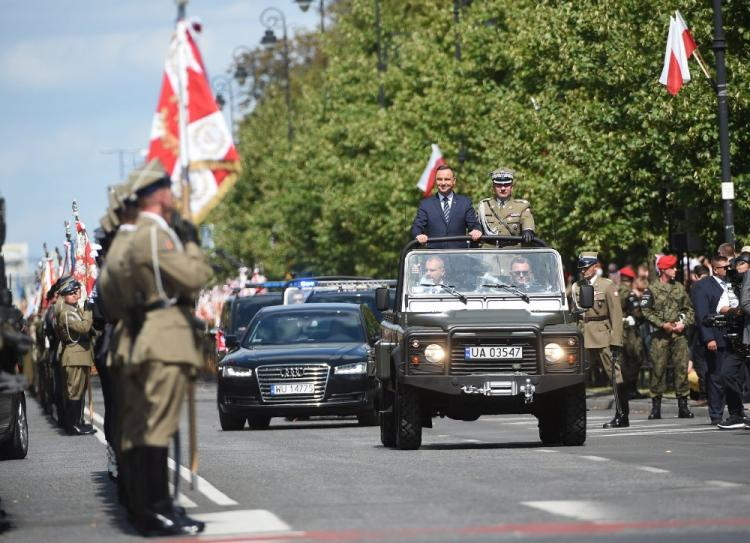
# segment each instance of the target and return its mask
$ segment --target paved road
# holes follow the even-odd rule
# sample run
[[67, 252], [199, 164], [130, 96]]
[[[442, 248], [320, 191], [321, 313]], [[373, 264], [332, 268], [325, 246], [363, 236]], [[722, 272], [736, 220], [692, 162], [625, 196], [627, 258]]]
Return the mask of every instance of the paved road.
[[[393, 451], [380, 446], [378, 429], [359, 427], [352, 418], [290, 422], [274, 418], [270, 430], [221, 432], [216, 415], [213, 384], [200, 384], [198, 400], [201, 477], [194, 491], [182, 480], [182, 502], [192, 514], [208, 521], [207, 533], [199, 540], [218, 541], [550, 541], [636, 542], [658, 537], [660, 541], [750, 542], [750, 430], [720, 432], [707, 424], [705, 409], [695, 409], [699, 416], [693, 420], [677, 420], [675, 404], [668, 403], [662, 421], [646, 421], [647, 401], [634, 402], [633, 427], [624, 431], [603, 430], [600, 425], [610, 417], [608, 410], [590, 410], [588, 439], [584, 447], [543, 447], [538, 440], [535, 418], [522, 416], [484, 417], [473, 423], [437, 419], [433, 430], [426, 430], [421, 451]], [[133, 541], [138, 537], [128, 526], [116, 500], [114, 486], [106, 476], [101, 432], [93, 437], [66, 437], [29, 401], [30, 451], [26, 460], [0, 462], [0, 499], [15, 528], [2, 536], [4, 541], [29, 542]], [[591, 400], [590, 407], [602, 406], [601, 401]]]

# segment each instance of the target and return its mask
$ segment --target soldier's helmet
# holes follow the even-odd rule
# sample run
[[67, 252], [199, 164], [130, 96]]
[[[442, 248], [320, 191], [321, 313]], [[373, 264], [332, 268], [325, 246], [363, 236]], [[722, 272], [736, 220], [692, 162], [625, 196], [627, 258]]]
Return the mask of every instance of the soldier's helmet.
[[577, 268], [580, 270], [590, 267], [598, 262], [598, 256], [596, 252], [581, 252], [578, 258], [577, 264]]
[[493, 185], [513, 185], [515, 172], [508, 168], [499, 168], [489, 173]]

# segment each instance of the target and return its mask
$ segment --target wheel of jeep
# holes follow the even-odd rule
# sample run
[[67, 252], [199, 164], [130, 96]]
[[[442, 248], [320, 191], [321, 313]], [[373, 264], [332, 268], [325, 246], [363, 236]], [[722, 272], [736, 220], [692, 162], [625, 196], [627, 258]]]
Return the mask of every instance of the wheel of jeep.
[[357, 415], [358, 424], [361, 426], [375, 426], [379, 424], [378, 414], [376, 410], [371, 410]]
[[539, 435], [541, 442], [545, 445], [559, 444], [561, 441], [561, 421], [558, 413], [551, 412], [547, 412], [538, 416], [538, 423]]
[[418, 391], [411, 387], [400, 384], [397, 384], [394, 405], [397, 426], [396, 433], [396, 447], [401, 450], [414, 450], [419, 448], [421, 444], [422, 432], [422, 419]]
[[389, 391], [383, 391], [383, 400], [381, 403], [380, 408], [384, 410], [389, 408], [389, 411], [385, 411], [379, 412], [379, 419], [381, 442], [385, 447], [395, 447], [396, 443], [396, 429], [395, 408], [393, 398], [393, 393]]
[[247, 420], [249, 425], [251, 429], [265, 429], [269, 427], [271, 419], [271, 417], [269, 416], [255, 415], [257, 416], [249, 416]]
[[219, 408], [219, 417], [220, 425], [223, 431], [234, 431], [243, 430], [245, 423], [245, 417], [237, 416], [222, 412]]
[[585, 388], [583, 384], [579, 384], [568, 388], [563, 391], [562, 396], [561, 409], [562, 413], [561, 428], [561, 440], [564, 445], [569, 446], [578, 446], [583, 445], [586, 439], [586, 403]]

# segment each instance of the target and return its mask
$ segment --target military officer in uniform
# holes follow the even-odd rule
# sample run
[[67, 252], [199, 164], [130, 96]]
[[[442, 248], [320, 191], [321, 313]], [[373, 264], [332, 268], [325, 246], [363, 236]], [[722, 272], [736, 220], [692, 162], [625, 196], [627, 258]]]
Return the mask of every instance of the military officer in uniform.
[[83, 399], [93, 363], [93, 349], [92, 345], [93, 327], [93, 317], [90, 309], [83, 310], [77, 305], [80, 299], [81, 283], [72, 279], [59, 288], [59, 293], [63, 301], [56, 319], [56, 325], [61, 344], [60, 361], [64, 376], [65, 384], [63, 391], [64, 395], [64, 428], [69, 435], [84, 435], [97, 432], [92, 426], [83, 423]]
[[531, 243], [535, 234], [535, 224], [528, 201], [512, 197], [514, 178], [514, 172], [506, 168], [500, 168], [490, 173], [493, 186], [493, 197], [481, 200], [478, 206], [477, 213], [484, 235], [521, 236], [524, 243]]
[[130, 340], [129, 356], [121, 373], [122, 393], [129, 408], [122, 410], [121, 449], [129, 480], [127, 484], [128, 503], [134, 525], [142, 534], [155, 535], [196, 534], [203, 530], [204, 524], [189, 518], [176, 507], [169, 496], [167, 474], [167, 448], [176, 433], [189, 382], [203, 362], [200, 338], [195, 333], [193, 311], [196, 295], [212, 275], [211, 269], [197, 242], [197, 232], [192, 224], [177, 220], [170, 178], [158, 160], [152, 160], [138, 175], [131, 190], [137, 195], [139, 215], [123, 257], [127, 264], [123, 279], [116, 279], [124, 289], [120, 294], [126, 308], [122, 315]]
[[[588, 283], [594, 288], [594, 305], [583, 313], [580, 323], [583, 333], [586, 358], [590, 363], [598, 359], [611, 380], [614, 371], [616, 385], [614, 392], [616, 407], [615, 417], [609, 422], [604, 424], [603, 428], [620, 428], [629, 426], [629, 407], [628, 398], [623, 381], [620, 365], [616, 363], [622, 348], [623, 323], [621, 306], [617, 289], [613, 282], [606, 278], [600, 277], [597, 272], [600, 266], [596, 252], [582, 252], [578, 260], [578, 269], [582, 275], [581, 280], [572, 286], [572, 306], [579, 307], [580, 285]], [[613, 355], [616, 360], [613, 365]]]
[[687, 404], [689, 389], [687, 373], [689, 360], [688, 343], [684, 330], [694, 322], [694, 311], [687, 293], [682, 285], [674, 282], [677, 270], [677, 258], [672, 255], [665, 255], [658, 258], [657, 265], [660, 279], [649, 286], [650, 294], [643, 307], [643, 314], [653, 328], [650, 350], [652, 369], [650, 392], [652, 400], [652, 409], [648, 419], [661, 419], [661, 401], [665, 388], [666, 368], [670, 358], [673, 363], [675, 393], [677, 397], [679, 418], [694, 418]]
[[623, 313], [623, 349], [621, 365], [624, 380], [630, 398], [642, 397], [639, 393], [637, 387], [638, 376], [645, 356], [642, 340], [638, 332], [639, 326], [643, 319], [641, 308], [641, 297], [638, 292], [634, 290], [635, 272], [631, 266], [625, 266], [619, 270], [620, 282], [618, 292]]

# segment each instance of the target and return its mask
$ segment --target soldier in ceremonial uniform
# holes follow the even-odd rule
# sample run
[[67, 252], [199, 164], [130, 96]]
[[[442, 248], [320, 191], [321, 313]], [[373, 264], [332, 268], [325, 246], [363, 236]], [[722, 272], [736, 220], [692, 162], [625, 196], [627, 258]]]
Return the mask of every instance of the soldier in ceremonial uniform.
[[514, 180], [514, 172], [506, 168], [500, 168], [490, 173], [493, 186], [493, 197], [481, 200], [478, 206], [477, 214], [485, 235], [521, 236], [524, 243], [529, 243], [533, 240], [535, 233], [535, 224], [528, 201], [511, 197]]
[[660, 279], [649, 286], [650, 296], [644, 298], [643, 314], [653, 328], [650, 350], [652, 365], [650, 392], [652, 400], [652, 409], [648, 419], [661, 419], [661, 400], [666, 387], [666, 368], [670, 358], [673, 363], [675, 393], [677, 397], [679, 418], [694, 418], [687, 404], [689, 389], [687, 373], [689, 356], [687, 338], [684, 330], [694, 322], [694, 311], [687, 293], [682, 285], [674, 281], [677, 270], [677, 258], [672, 255], [663, 255], [656, 261]]
[[614, 371], [616, 386], [614, 391], [615, 401], [618, 406], [615, 417], [609, 422], [604, 424], [604, 428], [620, 428], [629, 426], [629, 409], [628, 396], [624, 386], [620, 365], [613, 362], [613, 355], [617, 362], [622, 349], [623, 320], [622, 311], [617, 288], [611, 280], [599, 276], [597, 272], [600, 266], [596, 252], [582, 252], [578, 260], [578, 268], [582, 276], [581, 280], [572, 285], [572, 307], [579, 307], [580, 285], [588, 283], [594, 288], [594, 305], [585, 311], [580, 323], [584, 337], [584, 345], [587, 360], [591, 363], [596, 360], [600, 361], [611, 380]]
[[90, 309], [82, 310], [79, 305], [81, 286], [79, 282], [71, 279], [59, 288], [59, 294], [63, 301], [56, 319], [56, 327], [61, 343], [60, 363], [63, 371], [65, 381], [64, 394], [64, 428], [69, 435], [83, 435], [95, 433], [95, 428], [83, 423], [83, 399], [93, 363], [93, 348], [92, 344], [93, 328], [93, 317]]
[[204, 524], [189, 518], [175, 506], [169, 495], [167, 475], [167, 448], [177, 429], [189, 382], [203, 362], [200, 337], [196, 334], [192, 312], [197, 294], [211, 276], [211, 269], [197, 242], [197, 232], [192, 224], [177, 220], [170, 179], [158, 160], [153, 160], [137, 175], [132, 188], [138, 199], [139, 215], [123, 257], [127, 265], [124, 278], [117, 280], [124, 288], [120, 298], [127, 310], [122, 314], [131, 343], [129, 356], [121, 373], [122, 393], [129, 409], [123, 409], [121, 435], [122, 458], [126, 465], [128, 504], [135, 527], [143, 534], [154, 535], [196, 534], [203, 530]]
[[630, 398], [642, 397], [638, 391], [637, 386], [638, 377], [645, 355], [642, 340], [638, 332], [640, 323], [644, 320], [641, 309], [641, 297], [638, 291], [634, 289], [635, 272], [631, 266], [625, 266], [619, 270], [620, 284], [618, 288], [618, 293], [621, 303], [623, 314], [623, 348], [621, 364], [624, 382]]

